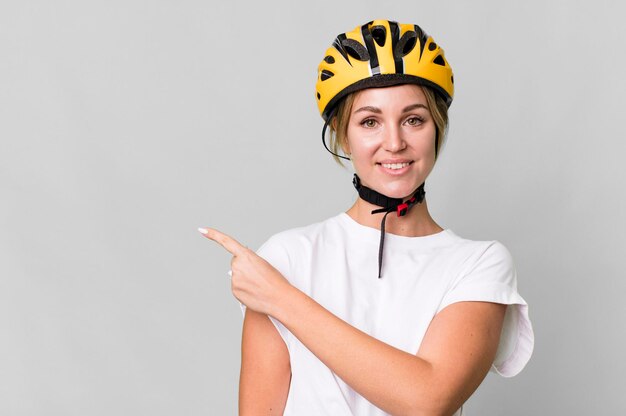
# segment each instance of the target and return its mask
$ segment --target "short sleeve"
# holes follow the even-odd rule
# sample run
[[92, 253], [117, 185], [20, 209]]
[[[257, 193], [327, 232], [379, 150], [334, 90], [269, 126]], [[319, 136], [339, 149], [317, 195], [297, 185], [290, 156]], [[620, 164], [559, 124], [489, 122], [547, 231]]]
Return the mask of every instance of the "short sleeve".
[[442, 310], [448, 305], [462, 301], [481, 301], [498, 303], [508, 305], [504, 321], [499, 346], [491, 370], [505, 377], [511, 377], [519, 373], [525, 366], [531, 357], [534, 345], [534, 335], [528, 312], [528, 306], [526, 302], [517, 291], [517, 277], [512, 257], [506, 247], [497, 241], [493, 241], [472, 259], [470, 264], [459, 277], [445, 295], [438, 310]]
[[[280, 241], [279, 237], [273, 236], [264, 243], [256, 252], [257, 254], [268, 262], [282, 274], [287, 278], [290, 274], [290, 261], [288, 253], [284, 245]], [[274, 325], [289, 348], [289, 343], [288, 341], [290, 332], [279, 321], [272, 317], [268, 316], [270, 320]], [[243, 303], [239, 302], [244, 318], [245, 316], [246, 307]]]

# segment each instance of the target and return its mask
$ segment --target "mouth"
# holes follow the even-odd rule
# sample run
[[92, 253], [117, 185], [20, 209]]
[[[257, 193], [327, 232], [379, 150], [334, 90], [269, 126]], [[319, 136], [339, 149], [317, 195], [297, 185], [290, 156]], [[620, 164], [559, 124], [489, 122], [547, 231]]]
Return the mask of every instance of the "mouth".
[[409, 161], [411, 162], [403, 162], [389, 163], [385, 163], [381, 162], [376, 164], [379, 165], [386, 169], [393, 170], [399, 170], [404, 168], [407, 167], [413, 163], [413, 161]]

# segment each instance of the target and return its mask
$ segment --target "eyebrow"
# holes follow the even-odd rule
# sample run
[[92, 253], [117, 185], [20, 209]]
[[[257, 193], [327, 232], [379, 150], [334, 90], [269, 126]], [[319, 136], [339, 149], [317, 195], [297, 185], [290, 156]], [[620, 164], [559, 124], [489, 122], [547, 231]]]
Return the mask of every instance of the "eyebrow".
[[[372, 106], [364, 106], [354, 111], [354, 113], [362, 112], [366, 111], [371, 112], [378, 114], [381, 114], [382, 112], [379, 108]], [[416, 103], [408, 106], [403, 109], [402, 112], [405, 113], [413, 110], [419, 108], [423, 108], [428, 110], [428, 107], [425, 105], [420, 103]]]

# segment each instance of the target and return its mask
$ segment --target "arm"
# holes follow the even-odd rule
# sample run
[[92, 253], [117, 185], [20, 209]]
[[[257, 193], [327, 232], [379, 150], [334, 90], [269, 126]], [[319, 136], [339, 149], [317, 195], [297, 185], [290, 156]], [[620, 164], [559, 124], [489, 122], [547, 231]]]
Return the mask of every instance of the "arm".
[[495, 356], [506, 306], [500, 304], [481, 302], [461, 302], [450, 305], [434, 317], [416, 356], [399, 350], [368, 335], [338, 318], [299, 290], [295, 288], [283, 296], [273, 315], [287, 327], [298, 339], [326, 365], [356, 391], [378, 407], [393, 415], [448, 415], [457, 410], [475, 390], [485, 377]]
[[341, 320], [291, 284], [270, 264], [230, 237], [216, 230], [204, 229], [203, 234], [221, 245], [232, 254], [232, 291], [236, 298], [251, 309], [278, 319], [317, 357], [356, 391], [378, 407], [395, 415], [448, 415], [457, 410], [483, 380], [495, 356], [506, 309], [504, 304], [485, 302], [453, 302], [434, 317], [416, 355], [405, 352], [376, 339]]
[[264, 415], [283, 415], [291, 378], [291, 370], [288, 350], [284, 342], [267, 315], [259, 313], [247, 308], [243, 324], [241, 368], [239, 390], [239, 414], [243, 416]]

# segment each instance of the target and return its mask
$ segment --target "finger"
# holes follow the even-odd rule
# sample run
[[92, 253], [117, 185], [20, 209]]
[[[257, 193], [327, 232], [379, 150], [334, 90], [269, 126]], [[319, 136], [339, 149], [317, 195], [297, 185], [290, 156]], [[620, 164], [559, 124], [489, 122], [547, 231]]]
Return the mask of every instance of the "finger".
[[240, 254], [246, 248], [233, 238], [217, 230], [209, 228], [199, 228], [198, 231], [208, 238], [216, 242], [232, 254], [235, 255]]

